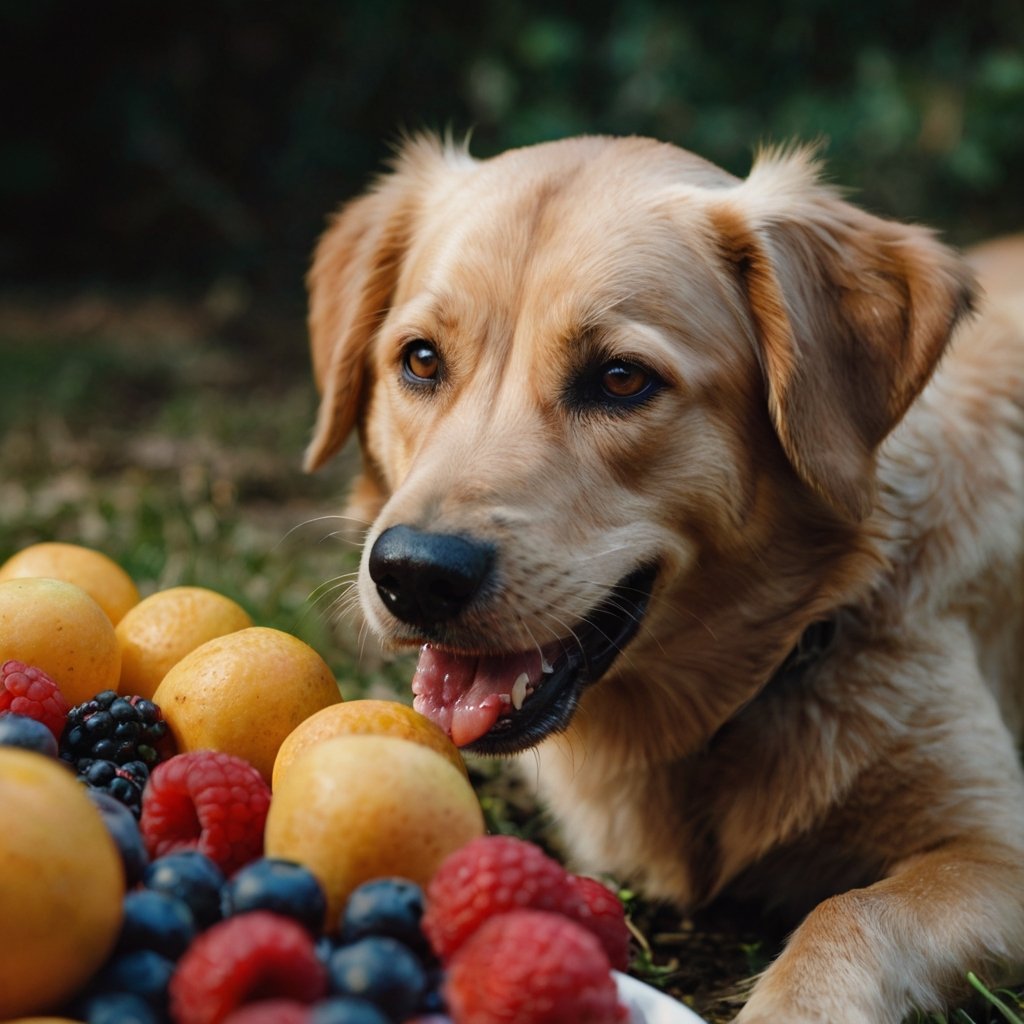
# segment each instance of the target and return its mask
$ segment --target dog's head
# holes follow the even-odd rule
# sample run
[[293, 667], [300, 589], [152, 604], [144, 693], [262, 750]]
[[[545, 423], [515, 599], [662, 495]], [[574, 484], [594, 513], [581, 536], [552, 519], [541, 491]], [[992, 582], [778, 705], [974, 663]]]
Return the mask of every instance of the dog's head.
[[520, 750], [567, 726], [585, 688], [601, 680], [629, 644], [670, 659], [693, 627], [727, 660], [735, 641], [712, 625], [733, 618], [780, 622], [778, 643], [791, 643], [797, 606], [817, 599], [809, 559], [846, 544], [873, 507], [875, 452], [926, 382], [970, 296], [970, 282], [958, 262], [925, 231], [882, 221], [853, 208], [820, 182], [808, 152], [767, 154], [744, 182], [675, 147], [641, 139], [582, 138], [517, 150], [484, 162], [430, 139], [413, 140], [371, 192], [343, 207], [320, 242], [310, 277], [313, 362], [322, 401], [306, 465], [319, 467], [358, 426], [365, 461], [354, 499], [370, 527], [360, 574], [361, 603], [372, 626], [389, 644], [423, 646], [414, 684], [417, 706], [446, 728], [458, 744], [485, 751]]

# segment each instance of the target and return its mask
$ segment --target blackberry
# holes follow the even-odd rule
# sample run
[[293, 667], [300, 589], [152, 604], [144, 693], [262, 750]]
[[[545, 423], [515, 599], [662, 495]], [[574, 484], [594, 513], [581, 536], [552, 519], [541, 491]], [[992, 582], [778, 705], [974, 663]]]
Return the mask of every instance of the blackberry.
[[90, 788], [109, 795], [125, 805], [137, 819], [141, 816], [142, 794], [149, 776], [149, 768], [142, 761], [131, 761], [123, 765], [111, 760], [80, 758], [75, 765], [80, 779]]
[[169, 729], [158, 707], [152, 701], [134, 696], [119, 696], [114, 690], [107, 690], [70, 709], [60, 742], [60, 756], [80, 770], [82, 760], [112, 761], [120, 765], [140, 761], [149, 769], [165, 758], [168, 751]]

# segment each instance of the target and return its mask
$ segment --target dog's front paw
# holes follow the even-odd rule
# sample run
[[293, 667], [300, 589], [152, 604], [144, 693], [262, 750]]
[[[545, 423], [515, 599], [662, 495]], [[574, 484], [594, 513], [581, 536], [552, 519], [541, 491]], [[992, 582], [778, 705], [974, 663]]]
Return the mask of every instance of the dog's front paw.
[[809, 963], [789, 950], [784, 952], [768, 970], [754, 979], [748, 998], [731, 1024], [897, 1024], [899, 1015], [894, 1020], [878, 1002], [878, 992], [868, 984], [868, 977], [862, 972], [829, 970], [820, 962]]
[[733, 1024], [883, 1024], [880, 1019], [870, 1016], [852, 1005], [844, 1005], [832, 996], [825, 996], [822, 1002], [797, 998], [760, 998], [755, 994], [735, 1019]]

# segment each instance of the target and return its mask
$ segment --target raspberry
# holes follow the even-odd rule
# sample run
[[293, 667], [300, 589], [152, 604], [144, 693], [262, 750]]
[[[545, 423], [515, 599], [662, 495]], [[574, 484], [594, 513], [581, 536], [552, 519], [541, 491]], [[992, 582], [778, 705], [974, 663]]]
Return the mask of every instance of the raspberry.
[[0, 666], [0, 715], [10, 712], [33, 718], [47, 726], [56, 740], [60, 740], [68, 714], [69, 709], [57, 683], [40, 669], [10, 658]]
[[578, 921], [596, 935], [603, 947], [612, 967], [617, 970], [626, 971], [629, 963], [630, 932], [626, 924], [624, 907], [617, 894], [599, 881], [585, 876], [573, 876], [572, 881], [585, 903], [585, 911]]
[[223, 1024], [310, 1024], [310, 1006], [291, 1000], [272, 999], [243, 1005], [225, 1018]]
[[534, 910], [513, 910], [489, 919], [469, 938], [452, 959], [445, 985], [445, 993], [453, 1019], [463, 1024], [617, 1024], [628, 1020], [628, 1013], [620, 1003], [608, 960], [597, 937], [581, 925], [559, 914]]
[[227, 876], [262, 853], [264, 827], [271, 797], [270, 789], [255, 768], [242, 759], [223, 752], [194, 751], [175, 756], [157, 766], [152, 773], [144, 794], [140, 826], [150, 856], [154, 859], [175, 851], [197, 849], [216, 863]]
[[428, 885], [422, 926], [436, 954], [445, 962], [490, 917], [510, 910], [526, 908], [556, 912], [575, 919], [583, 919], [587, 913], [583, 899], [566, 870], [534, 844], [509, 836], [485, 836], [470, 841], [444, 860]]
[[197, 939], [181, 959], [169, 987], [171, 1014], [173, 1020], [190, 1024], [219, 1024], [243, 1003], [260, 1000], [289, 1000], [308, 1004], [323, 996], [328, 988], [326, 971], [317, 957], [313, 940], [308, 931], [295, 921], [266, 911], [255, 911], [231, 918], [214, 925]]

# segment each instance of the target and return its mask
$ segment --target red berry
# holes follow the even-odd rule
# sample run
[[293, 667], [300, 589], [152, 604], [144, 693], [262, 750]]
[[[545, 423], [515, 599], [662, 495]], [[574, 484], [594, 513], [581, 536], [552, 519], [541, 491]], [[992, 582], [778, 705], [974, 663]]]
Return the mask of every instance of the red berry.
[[264, 827], [272, 793], [257, 770], [242, 759], [226, 753], [203, 750], [177, 755], [155, 767], [144, 791], [140, 828], [150, 856], [153, 860], [169, 853], [187, 849], [197, 849], [208, 856], [228, 875], [262, 854]]
[[47, 726], [59, 742], [67, 716], [69, 708], [57, 683], [41, 669], [10, 659], [0, 665], [0, 715], [9, 712], [33, 718]]
[[322, 997], [327, 991], [327, 973], [316, 954], [314, 940], [303, 926], [288, 918], [265, 911], [254, 911], [219, 922], [198, 937], [181, 958], [169, 986], [169, 993], [172, 1019], [183, 1024], [221, 1024], [237, 1008], [250, 1001], [277, 999], [309, 1004]]
[[310, 1017], [310, 1009], [308, 1005], [290, 1000], [270, 999], [244, 1005], [225, 1018], [223, 1024], [307, 1024]]
[[584, 876], [574, 876], [572, 880], [585, 905], [585, 911], [579, 921], [598, 937], [613, 968], [625, 972], [629, 963], [630, 932], [626, 924], [625, 909], [618, 895], [598, 880]]
[[515, 910], [493, 917], [479, 928], [458, 951], [450, 963], [443, 991], [455, 1024], [620, 1024], [628, 1019], [628, 1011], [619, 1003], [616, 985], [607, 958], [598, 939], [583, 926], [558, 914], [533, 910]]
[[428, 885], [422, 927], [437, 955], [445, 961], [490, 917], [510, 910], [526, 908], [551, 911], [575, 918], [584, 917], [586, 907], [568, 872], [535, 844], [509, 836], [485, 836], [470, 841], [444, 860]]

